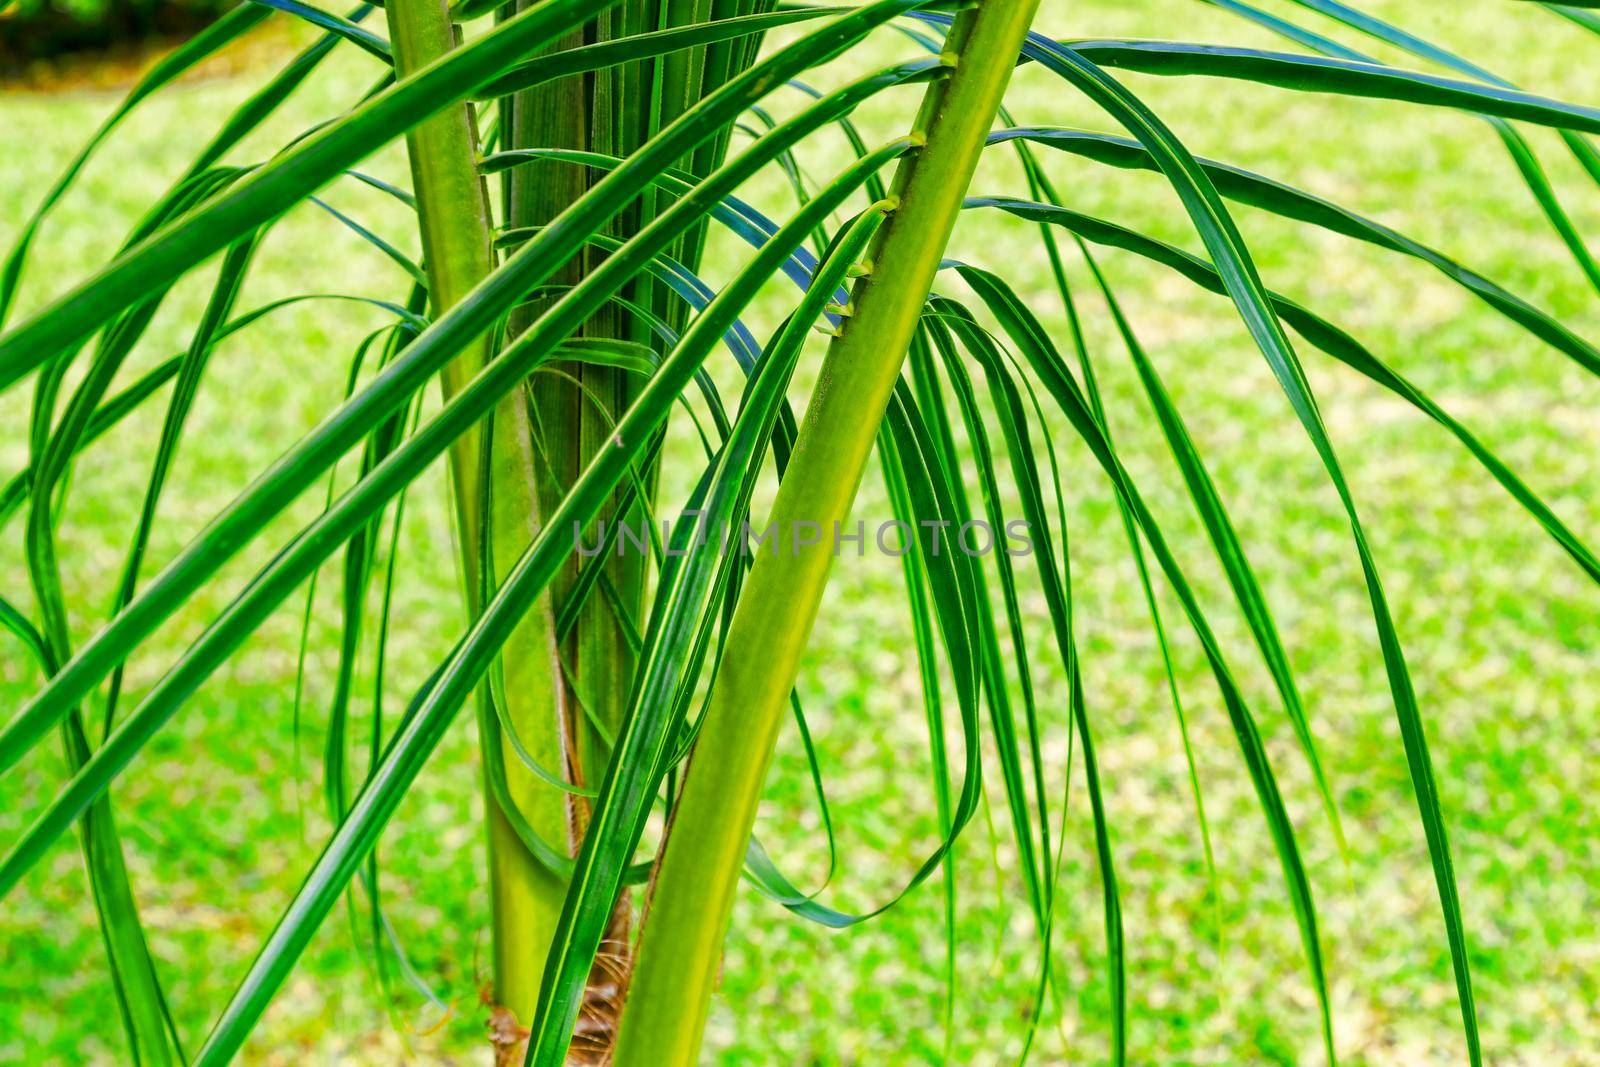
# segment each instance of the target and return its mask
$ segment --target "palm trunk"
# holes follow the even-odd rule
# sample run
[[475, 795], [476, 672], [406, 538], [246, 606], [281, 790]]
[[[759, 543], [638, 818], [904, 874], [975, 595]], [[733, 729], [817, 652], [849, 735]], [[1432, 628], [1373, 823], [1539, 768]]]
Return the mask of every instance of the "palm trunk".
[[[479, 437], [461, 439], [452, 451], [451, 468], [468, 608], [479, 611], [486, 566], [497, 581], [608, 437], [642, 383], [616, 368], [563, 361], [499, 405], [488, 435], [488, 462]], [[568, 632], [556, 633], [556, 623], [579, 575], [578, 563], [569, 564], [503, 653], [505, 713], [521, 744], [543, 766], [581, 785], [600, 781], [630, 692], [649, 561], [636, 554], [610, 558]], [[540, 781], [513, 757], [503, 762], [512, 813], [489, 790], [490, 876], [494, 925], [494, 1039], [503, 1060], [519, 1057], [523, 1025], [531, 1015], [566, 885], [530, 852], [516, 827], [519, 818], [553, 846], [572, 854], [587, 822], [586, 804]], [[502, 148], [562, 147], [626, 156], [703, 95], [752, 62], [759, 41], [753, 37], [537, 86], [507, 99], [501, 111]], [[471, 107], [462, 104], [421, 126], [408, 138], [434, 312], [448, 308], [493, 268], [494, 229], [477, 163]], [[570, 1054], [572, 1063], [608, 1060], [630, 968], [632, 901], [623, 894], [596, 962]], [[637, 0], [616, 6], [557, 46], [563, 48], [772, 6], [748, 0]], [[509, 171], [501, 201], [506, 229], [536, 227], [548, 221], [588, 189], [589, 174], [568, 164], [540, 163]], [[389, 0], [386, 10], [402, 77], [455, 46], [444, 0]], [[650, 331], [637, 318], [606, 309], [585, 324], [582, 335], [647, 343]], [[634, 283], [624, 294], [676, 329], [685, 318], [683, 305], [646, 280]], [[448, 397], [490, 356], [487, 337], [459, 357], [443, 377]], [[628, 237], [653, 215], [655, 202], [648, 196], [616, 222], [614, 235]], [[574, 284], [598, 261], [593, 249], [576, 257], [551, 283]], [[692, 172], [707, 173], [725, 154], [725, 138], [683, 162]], [[647, 502], [634, 501], [622, 516], [620, 494], [602, 520], [644, 522]], [[520, 333], [544, 307], [535, 299], [511, 314], [510, 335]], [[704, 231], [679, 241], [674, 256], [693, 266]], [[482, 730], [500, 730], [492, 711], [481, 715]], [[489, 493], [486, 529], [483, 493]]]
[[[758, 555], [733, 615], [709, 709], [657, 869], [617, 1052], [618, 1065], [690, 1065], [696, 1060], [741, 866], [771, 753], [833, 559], [832, 547], [825, 542], [801, 551]], [[852, 315], [829, 349], [796, 446], [770, 516], [779, 532], [806, 520], [828, 531], [847, 516], [900, 367], [1038, 0], [989, 0], [963, 12], [954, 25], [945, 53], [954, 69], [929, 88], [917, 126], [926, 144], [902, 164], [891, 191], [895, 208], [870, 256], [871, 273], [858, 281], [852, 295]]]
[[[518, 1056], [521, 1023], [531, 1012], [539, 983], [539, 971], [564, 894], [564, 880], [537, 859], [516, 829], [519, 821], [557, 848], [570, 849], [573, 824], [565, 796], [543, 784], [517, 760], [505, 760], [505, 799], [486, 788], [494, 959], [494, 1007], [490, 1028], [501, 1061]], [[526, 397], [514, 393], [499, 405], [485, 431], [460, 438], [452, 448], [450, 465], [465, 599], [470, 614], [480, 611], [486, 581], [498, 581], [539, 527], [530, 413]], [[474, 118], [470, 105], [462, 103], [420, 126], [407, 138], [434, 314], [450, 307], [493, 269], [493, 234], [486, 188], [477, 170]], [[562, 768], [566, 752], [553, 616], [547, 598], [523, 622], [504, 650], [504, 713], [522, 746], [546, 767]], [[445, 0], [389, 0], [386, 10], [400, 76], [404, 76], [456, 46]], [[491, 340], [484, 336], [457, 358], [441, 376], [445, 396], [450, 397], [489, 359]], [[510, 748], [509, 738], [486, 736], [503, 728], [492, 708], [481, 707], [480, 731], [503, 752]]]
[[[643, 589], [643, 570], [607, 561], [603, 578], [618, 595], [611, 601], [595, 587], [569, 632], [556, 635], [556, 669], [546, 694], [565, 743], [562, 761], [553, 765], [579, 786], [596, 781], [605, 764], [605, 737], [612, 736], [633, 668], [620, 608], [636, 616]], [[629, 380], [614, 368], [564, 362], [530, 380], [528, 394], [539, 506], [552, 511], [605, 438], [629, 399]], [[520, 92], [502, 105], [504, 148], [556, 147], [625, 152], [634, 146], [619, 144], [603, 88], [617, 77], [609, 71], [596, 75], [563, 79]], [[614, 1022], [627, 975], [631, 903], [624, 895], [614, 912], [606, 951], [597, 957], [569, 1059], [575, 1063], [605, 1062], [613, 1041]], [[589, 179], [582, 169], [565, 164], [540, 163], [511, 170], [504, 185], [504, 217], [507, 228], [523, 229], [545, 224], [586, 191]], [[515, 961], [518, 1019], [531, 1019], [550, 937], [544, 930], [535, 951]], [[626, 5], [557, 44], [558, 48], [576, 47], [593, 40], [634, 9]], [[564, 566], [550, 586], [551, 602], [564, 608], [573, 594], [579, 571], [577, 559]], [[573, 852], [587, 822], [587, 806], [575, 798], [569, 803], [571, 835], [566, 843]], [[552, 281], [566, 286], [580, 281], [590, 262], [588, 252], [577, 255]], [[526, 305], [511, 315], [512, 336], [524, 330], [550, 302], [544, 299]], [[583, 336], [617, 337], [616, 317], [602, 313], [585, 325]], [[602, 518], [612, 519], [616, 501]]]
[[[695, 102], [753, 60], [759, 41], [754, 37], [543, 84], [515, 95], [503, 108], [504, 148], [556, 147], [582, 149], [622, 157], [631, 153]], [[601, 782], [632, 686], [649, 563], [640, 553], [627, 553], [603, 559], [601, 580], [592, 585], [569, 633], [559, 635], [556, 693], [569, 746], [565, 771], [573, 782], [594, 787]], [[617, 421], [636, 397], [643, 380], [616, 367], [562, 362], [530, 382], [531, 409], [537, 432], [538, 504], [552, 511], [598, 451], [607, 446]], [[591, 973], [568, 1056], [570, 1063], [609, 1062], [631, 969], [633, 900], [626, 892], [619, 897]], [[636, 0], [615, 6], [558, 47], [573, 47], [772, 6], [743, 0]], [[586, 190], [592, 176], [569, 163], [543, 162], [511, 170], [504, 190], [506, 227], [516, 229], [544, 225]], [[654, 339], [648, 325], [610, 305], [591, 318], [580, 331], [586, 337], [649, 343]], [[654, 314], [671, 329], [680, 330], [686, 317], [684, 304], [645, 277], [628, 285], [620, 295]], [[627, 502], [621, 489], [599, 519], [609, 527], [619, 520], [635, 527], [648, 520], [653, 471], [643, 478], [648, 499]], [[655, 214], [655, 198], [649, 194], [612, 224], [610, 234], [626, 240]], [[552, 598], [562, 616], [584, 561], [574, 558], [552, 584]], [[682, 163], [694, 173], [709, 173], [726, 153], [725, 137]], [[593, 246], [571, 261], [556, 284], [579, 282], [601, 259]], [[703, 229], [678, 242], [669, 254], [692, 269], [698, 261]], [[522, 961], [530, 981], [522, 1007], [533, 1008], [548, 934], [537, 957]], [[512, 315], [513, 336], [536, 317], [543, 306], [535, 301]], [[587, 804], [573, 805], [573, 851], [587, 823]]]

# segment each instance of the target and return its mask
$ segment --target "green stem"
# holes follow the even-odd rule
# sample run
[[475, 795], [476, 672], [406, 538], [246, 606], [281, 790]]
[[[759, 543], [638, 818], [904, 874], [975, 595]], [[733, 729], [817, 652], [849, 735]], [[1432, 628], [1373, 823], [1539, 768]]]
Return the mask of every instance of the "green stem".
[[[622, 616], [640, 614], [644, 576], [641, 559], [608, 559], [602, 579], [617, 592], [617, 607], [596, 589], [583, 603], [569, 632], [557, 635], [553, 653], [557, 667], [544, 694], [566, 743], [565, 761], [549, 764], [582, 786], [593, 787], [603, 774], [609, 753], [605, 739], [616, 733], [635, 667]], [[546, 514], [557, 508], [588, 463], [604, 447], [637, 388], [637, 377], [614, 367], [566, 360], [529, 380], [527, 392], [537, 464], [537, 502]], [[555, 79], [518, 92], [500, 105], [505, 148], [552, 147], [595, 150], [626, 156], [641, 144], [639, 110], [648, 104], [648, 94], [621, 92], [619, 70], [603, 69], [585, 77]], [[603, 1060], [612, 1043], [626, 957], [632, 901], [624, 894], [613, 909], [607, 956], [592, 969], [571, 1061], [575, 1063]], [[508, 230], [547, 225], [587, 191], [592, 177], [586, 169], [563, 163], [547, 163], [513, 170], [506, 175], [504, 221]], [[652, 3], [624, 0], [550, 46], [552, 53], [641, 31]], [[528, 954], [506, 963], [517, 968], [517, 1019], [532, 1019], [560, 904], [559, 899], [537, 942], [518, 949]], [[632, 339], [613, 307], [603, 308], [582, 325], [581, 336]], [[575, 593], [579, 568], [575, 559], [561, 568], [549, 587], [548, 601], [565, 611]], [[557, 284], [577, 285], [598, 263], [592, 246], [579, 252], [550, 279]], [[550, 299], [527, 303], [510, 314], [510, 332], [519, 336], [549, 307]], [[573, 847], [589, 821], [589, 806], [584, 800], [569, 798]], [[614, 232], [636, 232], [634, 213], [628, 210], [611, 225]], [[602, 523], [615, 520], [615, 497], [602, 514]], [[533, 6], [541, 0], [518, 0], [519, 10]]]
[[[481, 433], [464, 434], [452, 447], [450, 464], [466, 603], [474, 618], [481, 608], [484, 568], [497, 583], [539, 528], [530, 415], [520, 390], [500, 403], [489, 426], [489, 463], [483, 464]], [[415, 128], [407, 137], [434, 315], [447, 310], [491, 272], [494, 266], [492, 225], [484, 182], [476, 167], [477, 144], [471, 106], [462, 102]], [[565, 891], [564, 881], [541, 864], [525, 846], [491, 789], [486, 797], [493, 930], [495, 999], [499, 1008], [511, 1014], [510, 1027], [496, 1025], [496, 1036], [514, 1047], [516, 1027], [531, 1015], [540, 982], [541, 967]], [[503, 651], [505, 714], [523, 746], [545, 767], [562, 768], [566, 762], [553, 617], [546, 597], [524, 620]], [[389, 0], [386, 11], [399, 74], [404, 77], [456, 47], [456, 34], [444, 0]], [[564, 796], [540, 781], [518, 761], [505, 761], [507, 793], [529, 826], [547, 841], [570, 850], [570, 820]], [[491, 355], [492, 339], [486, 334], [464, 350], [440, 375], [446, 401], [473, 377]], [[491, 488], [487, 534], [483, 529], [482, 493]], [[501, 729], [493, 714], [482, 714], [480, 730]]]
[[[696, 1060], [741, 866], [773, 747], [834, 557], [826, 536], [821, 544], [757, 556], [732, 621], [700, 739], [659, 861], [617, 1049], [616, 1067], [690, 1065]], [[827, 532], [847, 517], [906, 351], [1031, 20], [1038, 0], [987, 0], [959, 15], [945, 49], [952, 71], [928, 89], [916, 127], [926, 140], [900, 167], [891, 190], [896, 206], [873, 251], [871, 273], [856, 283], [846, 324], [829, 348], [793, 455], [769, 517], [780, 532], [811, 521]]]
[[[756, 36], [719, 50], [709, 63], [707, 46], [677, 50], [655, 59], [598, 70], [582, 78], [554, 78], [518, 92], [501, 105], [505, 149], [570, 148], [625, 158], [751, 61]], [[599, 581], [580, 593], [576, 559], [561, 567], [548, 592], [561, 617], [581, 594], [570, 629], [558, 635], [559, 670], [551, 699], [559, 710], [569, 748], [565, 770], [578, 783], [591, 788], [601, 783], [628, 704], [637, 665], [634, 643], [642, 619], [649, 560], [644, 553], [623, 553], [604, 559]], [[528, 393], [535, 434], [538, 504], [547, 515], [556, 509], [597, 455], [612, 447], [616, 424], [642, 390], [643, 377], [622, 368], [572, 359], [530, 379]], [[632, 894], [622, 893], [614, 903], [600, 956], [592, 965], [567, 1062], [604, 1062], [611, 1050], [630, 965]], [[623, 0], [551, 46], [553, 51], [770, 8], [765, 0]], [[507, 232], [547, 225], [583, 195], [596, 179], [592, 170], [549, 159], [507, 172], [504, 219]], [[581, 337], [651, 343], [654, 332], [615, 302], [598, 308], [581, 326]], [[645, 276], [626, 284], [618, 295], [653, 310], [675, 331], [682, 331], [685, 303]], [[642, 492], [626, 507], [623, 492], [615, 492], [596, 520], [604, 527], [621, 521], [635, 528], [650, 520], [655, 469], [641, 471]], [[623, 240], [639, 232], [657, 213], [656, 195], [649, 192], [615, 218], [607, 233]], [[606, 254], [593, 244], [573, 257], [551, 281], [577, 285], [605, 261]], [[720, 161], [728, 143], [721, 137], [711, 139], [681, 162], [709, 173]], [[518, 335], [538, 318], [550, 301], [531, 301], [511, 313], [511, 334]], [[693, 231], [671, 245], [667, 253], [694, 270], [698, 257]], [[590, 821], [589, 803], [573, 799], [571, 824], [580, 836]], [[523, 961], [531, 985], [538, 986], [547, 942], [541, 939], [538, 959]], [[517, 1003], [533, 1004], [533, 987]], [[522, 9], [542, 0], [516, 0]]]

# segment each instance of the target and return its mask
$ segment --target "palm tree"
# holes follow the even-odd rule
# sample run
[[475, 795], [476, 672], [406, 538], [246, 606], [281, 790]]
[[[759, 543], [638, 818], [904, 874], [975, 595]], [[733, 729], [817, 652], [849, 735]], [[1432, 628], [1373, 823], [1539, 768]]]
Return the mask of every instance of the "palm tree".
[[[502, 1062], [695, 1063], [741, 876], [806, 920], [840, 927], [863, 921], [793, 886], [750, 838], [762, 786], [835, 559], [849, 549], [851, 503], [874, 454], [890, 492], [925, 698], [940, 841], [904, 890], [933, 877], [983, 801], [980, 751], [992, 745], [1029, 913], [1048, 946], [1057, 861], [1019, 580], [1037, 581], [1092, 804], [1116, 1061], [1127, 1057], [1121, 900], [1077, 648], [1065, 526], [1044, 406], [1081, 438], [1110, 485], [1151, 611], [1169, 586], [1221, 695], [1297, 920], [1328, 1061], [1337, 1054], [1313, 888], [1271, 760], [1222, 643], [1117, 448], [1081, 332], [1065, 262], [1079, 255], [1093, 273], [1338, 835], [1339, 818], [1283, 641], [1231, 518], [1179, 410], [1099, 271], [1090, 246], [1120, 248], [1231, 300], [1328, 474], [1356, 548], [1434, 878], [1469, 1062], [1482, 1062], [1467, 937], [1426, 728], [1367, 532], [1289, 331], [1442, 425], [1592, 579], [1600, 565], [1575, 531], [1461, 422], [1338, 326], [1265, 285], [1231, 215], [1237, 203], [1421, 260], [1587, 370], [1600, 371], [1596, 347], [1524, 299], [1416, 240], [1313, 194], [1192, 152], [1112, 71], [1210, 78], [1464, 110], [1489, 121], [1579, 268], [1600, 291], [1600, 273], [1517, 124], [1551, 127], [1598, 184], [1600, 111], [1523, 92], [1483, 69], [1335, 0], [1294, 2], [1449, 72], [1431, 75], [1388, 65], [1239, 0], [1210, 1], [1289, 40], [1293, 52], [1136, 40], [1058, 41], [1031, 30], [1038, 0], [877, 0], [841, 8], [731, 1], [387, 0], [386, 31], [290, 0], [239, 6], [155, 66], [103, 125], [32, 216], [0, 274], [0, 325], [6, 324], [40, 225], [105, 137], [148, 97], [279, 10], [316, 25], [319, 37], [230, 115], [207, 116], [216, 137], [97, 273], [0, 335], [0, 388], [32, 388], [26, 465], [0, 497], [0, 521], [21, 512], [34, 614], [0, 599], [0, 617], [43, 671], [38, 690], [0, 729], [0, 774], [61, 729], [72, 776], [0, 860], [0, 893], [10, 893], [57, 839], [77, 826], [131, 1053], [142, 1064], [185, 1059], [138, 912], [107, 789], [265, 619], [337, 555], [344, 609], [324, 781], [334, 832], [192, 1060], [208, 1065], [232, 1059], [340, 898], [366, 899], [381, 944], [375, 844], [458, 711], [475, 704], [487, 802], [496, 1053]], [[171, 465], [214, 346], [270, 310], [239, 311], [255, 250], [287, 211], [349, 174], [415, 209], [420, 263], [340, 216], [413, 275], [412, 289], [384, 305], [394, 323], [363, 343], [349, 395], [146, 582], [141, 569]], [[456, 644], [386, 732], [375, 728], [366, 776], [348, 780], [355, 661], [376, 622], [365, 611], [407, 488], [447, 452], [466, 623]], [[74, 457], [129, 413], [166, 395], [165, 422], [110, 618], [80, 642], [71, 635], [56, 528]], [[354, 455], [359, 477], [286, 542], [154, 684], [123, 701], [122, 664], [341, 459]], [[1052, 151], [1166, 177], [1205, 256], [1072, 208], [1041, 162]], [[949, 235], [965, 212], [1035, 222], [1072, 332], [1054, 337], [1003, 270], [944, 260]], [[249, 166], [225, 162], [331, 51], [355, 47], [382, 61], [385, 76], [349, 108]], [[185, 352], [126, 384], [123, 366], [176, 281], [220, 256], [217, 278]], [[706, 459], [681, 473], [698, 520], [655, 533], [667, 416], [692, 395], [715, 424]], [[1017, 65], [1029, 63], [1102, 112], [1119, 133], [1014, 122], [1004, 96]], [[917, 97], [896, 136], [874, 145], [850, 119], [865, 102]], [[700, 276], [713, 227], [748, 242], [749, 257], [715, 289]], [[795, 183], [796, 208], [778, 222], [737, 195], [773, 170]], [[781, 326], [758, 342], [741, 316], [785, 277], [798, 283]], [[363, 159], [403, 138], [413, 181], [402, 190], [354, 170]], [[1010, 153], [1022, 182], [1008, 195], [969, 195], [980, 159]], [[829, 338], [803, 418], [786, 395], [817, 329]], [[726, 405], [704, 364], [726, 344], [746, 375], [737, 405]], [[769, 454], [781, 480], [762, 522], [751, 506]], [[806, 103], [780, 119], [763, 104], [797, 84]], [[1571, 4], [1549, 10], [1592, 30], [1600, 20]], [[1055, 980], [1045, 965], [1033, 1001], [1035, 1024]], [[818, 147], [831, 130], [853, 147], [846, 158]], [[425, 414], [422, 399], [438, 378], [444, 404]], [[797, 81], [825, 65], [831, 89]]]

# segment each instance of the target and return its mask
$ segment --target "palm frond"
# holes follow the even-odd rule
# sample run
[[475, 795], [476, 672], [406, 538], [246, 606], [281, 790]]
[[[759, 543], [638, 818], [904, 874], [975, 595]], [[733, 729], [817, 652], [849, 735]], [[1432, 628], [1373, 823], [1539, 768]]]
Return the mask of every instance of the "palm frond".
[[[463, 3], [400, 0], [339, 14], [298, 0], [248, 0], [158, 62], [106, 116], [20, 224], [0, 276], [0, 388], [18, 400], [17, 467], [0, 489], [0, 526], [20, 512], [23, 598], [4, 590], [0, 621], [40, 679], [0, 729], [0, 775], [15, 781], [54, 729], [65, 741], [65, 779], [0, 854], [0, 897], [19, 892], [76, 823], [131, 1058], [145, 1064], [187, 1059], [174, 1011], [112, 806], [174, 721], [300, 591], [291, 725], [296, 754], [314, 706], [328, 838], [197, 1047], [195, 1064], [236, 1059], [341, 898], [385, 1001], [444, 1003], [408, 951], [378, 847], [465, 705], [473, 702], [488, 830], [493, 964], [491, 1038], [499, 1062], [695, 1063], [740, 881], [802, 921], [842, 930], [878, 917], [939, 876], [938, 1055], [955, 1060], [965, 988], [957, 855], [980, 809], [996, 838], [994, 863], [1032, 958], [1013, 1042], [1025, 1061], [1074, 978], [1056, 943], [1078, 913], [1062, 865], [1092, 835], [1108, 1059], [1141, 1060], [1140, 911], [1130, 905], [1144, 854], [1120, 823], [1130, 765], [1105, 758], [1121, 720], [1088, 666], [1083, 487], [1065, 472], [1057, 442], [1091, 460], [1119, 524], [1176, 721], [1219, 955], [1224, 936], [1221, 861], [1202, 792], [1201, 703], [1179, 684], [1190, 637], [1210, 675], [1279, 868], [1326, 1061], [1339, 1056], [1337, 977], [1315, 860], [1325, 830], [1349, 860], [1340, 799], [1353, 772], [1322, 754], [1335, 723], [1320, 713], [1199, 421], [1121, 290], [1120, 260], [1142, 260], [1228, 302], [1314, 454], [1355, 552], [1433, 883], [1469, 1063], [1499, 1055], [1477, 1012], [1477, 952], [1434, 755], [1442, 712], [1419, 696], [1376, 544], [1291, 333], [1445, 430], [1593, 582], [1600, 567], [1584, 532], [1445, 405], [1341, 326], [1270, 286], [1235, 214], [1422, 263], [1515, 330], [1600, 375], [1600, 348], [1534, 291], [1330, 197], [1194, 151], [1119, 72], [1275, 89], [1461, 112], [1487, 121], [1566, 256], [1600, 293], [1581, 208], [1539, 156], [1529, 126], [1556, 131], [1587, 194], [1600, 179], [1600, 109], [1523, 90], [1474, 60], [1339, 0], [1293, 0], [1329, 33], [1240, 0], [1206, 2], [1299, 50], [1115, 38], [1056, 39], [1035, 28], [1032, 0], [797, 7], [743, 0]], [[829, 745], [797, 683], [855, 495], [874, 476], [904, 537], [896, 564], [916, 690], [905, 716], [926, 731], [925, 847], [869, 906], [835, 884], [856, 865], [834, 821]], [[345, 395], [173, 553], [162, 548], [216, 364], [282, 311], [323, 305], [369, 310], [349, 348]], [[48, 303], [32, 290], [51, 264], [50, 223], [150, 100], [269, 19], [298, 25], [304, 46], [232, 110], [194, 116], [198, 154], [154, 196], [104, 263]], [[85, 583], [70, 532], [76, 467], [115, 448], [146, 472], [106, 580]], [[261, 267], [288, 221], [340, 233], [395, 289], [261, 293]], [[793, 718], [822, 874], [802, 877], [752, 829], [781, 730]], [[409, 581], [450, 585], [464, 613], [397, 717], [394, 652]], [[1177, 247], [1050, 176], [1063, 159], [1111, 191], [1130, 173], [1160, 174], [1198, 251]], [[403, 534], [416, 487], [446, 465], [456, 574], [416, 574]], [[1201, 574], [1156, 505], [1156, 477], [1127, 444], [1136, 430], [1165, 447], [1217, 575]], [[1036, 230], [1049, 276], [1037, 284], [997, 257], [947, 254], [956, 225]], [[310, 120], [284, 113], [299, 89], [347, 55], [367, 87]], [[1110, 130], [1073, 127], [1006, 93], [1014, 71], [1098, 112]], [[242, 558], [251, 566], [149, 682], [144, 664]], [[1091, 317], [1100, 312], [1132, 369], [1128, 394], [1110, 388]], [[1021, 523], [1029, 552], [950, 550], [979, 525], [998, 538]], [[1443, 74], [1401, 68], [1332, 37], [1360, 35]], [[1589, 4], [1538, 4], [1572, 28], [1600, 30]], [[385, 178], [377, 156], [404, 145], [411, 181]], [[1298, 773], [1327, 823], [1298, 824]], [[790, 552], [744, 542], [761, 514]], [[656, 527], [676, 502], [699, 520]], [[1080, 766], [1088, 813], [1068, 808]], [[145, 358], [181, 318], [166, 359]], [[1274, 715], [1257, 718], [1256, 669]], [[1277, 706], [1293, 743], [1275, 750]], [[803, 420], [790, 394], [813, 382]], [[103, 584], [87, 607], [68, 591]], [[145, 449], [127, 428], [159, 427]], [[1188, 635], [1163, 617], [1174, 599]]]

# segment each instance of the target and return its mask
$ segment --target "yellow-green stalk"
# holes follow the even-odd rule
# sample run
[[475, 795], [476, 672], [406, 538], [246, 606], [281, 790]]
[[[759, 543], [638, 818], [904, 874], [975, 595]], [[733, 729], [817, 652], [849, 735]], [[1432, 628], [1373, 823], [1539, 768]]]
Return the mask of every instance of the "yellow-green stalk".
[[[832, 546], [824, 543], [790, 552], [758, 555], [732, 620], [707, 714], [656, 872], [617, 1048], [617, 1067], [687, 1067], [696, 1061], [740, 870], [773, 747], [833, 560]], [[924, 145], [901, 165], [891, 189], [895, 207], [870, 256], [870, 273], [856, 281], [846, 322], [828, 351], [792, 457], [769, 517], [780, 531], [808, 521], [826, 530], [847, 517], [908, 346], [1033, 15], [1038, 0], [985, 0], [958, 16], [944, 52], [950, 73], [929, 88], [915, 127]]]
[[[431, 300], [435, 314], [449, 308], [494, 269], [493, 232], [485, 185], [477, 169], [477, 145], [472, 108], [463, 102], [414, 129], [407, 140], [417, 198]], [[486, 543], [497, 572], [510, 565], [537, 531], [536, 471], [526, 397], [513, 393], [496, 408], [490, 432], [465, 435], [453, 445], [450, 463], [463, 581], [469, 612], [478, 612]], [[539, 987], [541, 967], [564, 893], [564, 881], [530, 854], [491, 791], [486, 797], [493, 934], [495, 1033], [502, 1057], [516, 1053], [517, 1029], [530, 1016]], [[547, 597], [522, 623], [503, 651], [505, 711], [523, 746], [545, 767], [564, 768], [565, 758], [553, 618]], [[389, 0], [385, 8], [399, 75], [403, 77], [455, 47], [457, 37], [444, 0]], [[537, 780], [518, 760], [504, 761], [509, 796], [533, 830], [558, 849], [570, 849], [571, 822], [564, 795]], [[462, 352], [441, 374], [447, 400], [492, 355], [487, 335]], [[492, 489], [487, 539], [482, 528], [481, 479], [486, 468]], [[500, 729], [491, 716], [484, 716], [483, 729]], [[491, 447], [485, 469], [481, 449]]]

